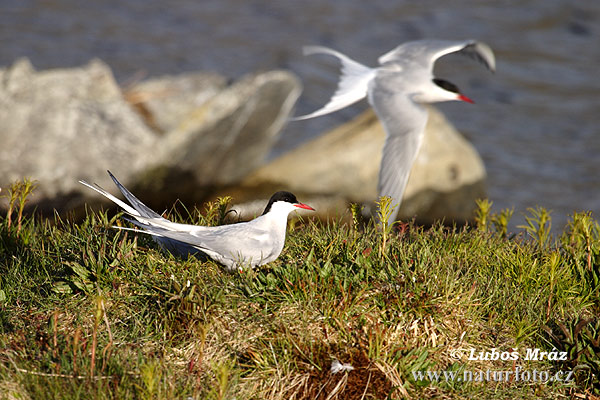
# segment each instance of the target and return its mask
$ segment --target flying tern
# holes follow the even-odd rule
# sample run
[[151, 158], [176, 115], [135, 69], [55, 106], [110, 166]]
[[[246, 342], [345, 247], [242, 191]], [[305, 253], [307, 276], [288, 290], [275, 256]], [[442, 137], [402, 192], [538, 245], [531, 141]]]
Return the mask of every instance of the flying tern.
[[[203, 253], [231, 270], [259, 266], [274, 261], [280, 254], [284, 246], [289, 212], [300, 209], [315, 210], [308, 205], [298, 202], [294, 194], [284, 191], [279, 191], [272, 195], [262, 215], [250, 221], [214, 227], [198, 226], [171, 222], [152, 210], [144, 204], [119, 182], [109, 170], [108, 173], [129, 204], [112, 195], [97, 184], [90, 184], [82, 180], [79, 182], [109, 199], [121, 207], [131, 218], [125, 218], [140, 228], [142, 232], [150, 234], [159, 245], [172, 253], [185, 256], [199, 252]], [[116, 227], [124, 230], [129, 228]]]
[[495, 72], [495, 60], [494, 53], [488, 45], [474, 40], [458, 41], [440, 40], [418, 40], [403, 44], [378, 58], [379, 66], [374, 68], [367, 67], [330, 48], [318, 46], [308, 46], [304, 48], [305, 55], [316, 54], [329, 54], [341, 60], [341, 75], [336, 92], [325, 106], [309, 114], [292, 119], [303, 120], [328, 114], [348, 106], [366, 97], [382, 124], [386, 134], [378, 181], [378, 195], [391, 197], [394, 209], [388, 219], [388, 223], [392, 223], [396, 217], [411, 169], [421, 145], [428, 116], [427, 110], [424, 104], [458, 100], [474, 103], [471, 99], [460, 93], [457, 86], [448, 81], [433, 76], [433, 67], [438, 58], [451, 53], [462, 53], [480, 62], [490, 71]]

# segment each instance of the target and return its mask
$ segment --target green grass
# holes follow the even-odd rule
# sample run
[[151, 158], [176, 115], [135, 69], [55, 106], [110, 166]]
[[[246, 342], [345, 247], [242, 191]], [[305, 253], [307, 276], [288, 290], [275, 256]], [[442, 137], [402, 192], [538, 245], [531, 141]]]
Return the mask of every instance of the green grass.
[[[278, 260], [260, 269], [229, 273], [212, 261], [182, 260], [161, 252], [150, 238], [110, 228], [121, 220], [104, 212], [89, 212], [85, 221], [74, 223], [68, 218], [49, 221], [23, 217], [19, 226], [0, 216], [0, 399], [317, 399], [582, 398], [600, 395], [600, 320], [600, 237], [598, 225], [589, 214], [575, 214], [570, 225], [556, 238], [548, 237], [549, 218], [544, 209], [532, 209], [517, 235], [505, 232], [510, 212], [490, 216], [488, 206], [481, 202], [476, 227], [448, 228], [440, 225], [427, 229], [409, 223], [383, 231], [360, 223], [353, 207], [354, 222], [291, 220], [285, 248]], [[517, 368], [529, 371], [575, 371], [572, 382], [493, 381], [473, 382], [417, 380], [416, 371], [452, 371], [462, 376], [469, 371], [513, 371]], [[216, 224], [224, 218], [224, 201], [181, 215], [172, 210], [171, 218], [189, 223]], [[469, 351], [517, 351], [520, 360], [467, 360]], [[527, 349], [566, 351], [566, 360], [523, 360]], [[334, 359], [353, 365], [353, 370], [332, 375], [329, 370]]]

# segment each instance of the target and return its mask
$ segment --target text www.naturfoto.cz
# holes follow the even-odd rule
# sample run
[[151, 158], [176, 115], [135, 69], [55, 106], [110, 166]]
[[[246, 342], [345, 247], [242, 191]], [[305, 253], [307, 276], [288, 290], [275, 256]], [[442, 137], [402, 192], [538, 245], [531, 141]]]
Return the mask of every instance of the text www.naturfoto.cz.
[[411, 372], [415, 381], [446, 382], [535, 382], [539, 383], [558, 382], [570, 382], [572, 379], [572, 371], [558, 371], [554, 373], [542, 370], [523, 370], [517, 367], [513, 370], [485, 370], [477, 371], [465, 370], [461, 372], [457, 371], [433, 371], [429, 370], [423, 371], [419, 370]]

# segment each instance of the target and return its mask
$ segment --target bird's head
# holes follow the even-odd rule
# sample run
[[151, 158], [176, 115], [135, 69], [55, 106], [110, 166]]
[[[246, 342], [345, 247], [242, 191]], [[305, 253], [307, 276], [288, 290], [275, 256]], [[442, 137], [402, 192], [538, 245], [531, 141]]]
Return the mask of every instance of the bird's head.
[[426, 104], [449, 101], [464, 101], [470, 103], [474, 103], [474, 101], [462, 94], [456, 85], [446, 80], [437, 78], [433, 78], [430, 84], [426, 85], [426, 88], [414, 93], [412, 97], [413, 101]]
[[446, 80], [437, 78], [433, 78], [432, 81], [431, 90], [426, 96], [431, 98], [426, 102], [431, 102], [454, 101], [456, 100], [463, 101], [470, 103], [474, 103], [474, 101], [462, 94], [456, 85]]
[[304, 209], [308, 210], [315, 211], [313, 208], [305, 204], [299, 202], [294, 194], [286, 191], [280, 191], [273, 194], [270, 199], [262, 215], [264, 215], [270, 212], [277, 212], [288, 213], [295, 210], [300, 209]]

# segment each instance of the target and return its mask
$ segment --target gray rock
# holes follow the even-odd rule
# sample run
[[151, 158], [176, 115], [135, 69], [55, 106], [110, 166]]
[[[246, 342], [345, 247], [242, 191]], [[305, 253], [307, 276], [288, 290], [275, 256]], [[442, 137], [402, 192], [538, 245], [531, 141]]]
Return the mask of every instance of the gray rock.
[[0, 119], [4, 123], [0, 135], [0, 187], [5, 187], [15, 180], [30, 177], [40, 183], [29, 204], [41, 211], [50, 211], [55, 207], [60, 213], [98, 198], [76, 182], [80, 179], [96, 182], [109, 189], [113, 186], [105, 171], [109, 168], [126, 186], [142, 190], [138, 194], [152, 206], [169, 207], [177, 198], [200, 202], [216, 186], [235, 183], [263, 164], [301, 91], [298, 79], [291, 72], [273, 71], [248, 76], [228, 87], [224, 87], [225, 79], [216, 75], [189, 74], [179, 77], [163, 78], [140, 84], [127, 93], [134, 106], [125, 99], [108, 66], [97, 59], [80, 68], [35, 71], [28, 61], [20, 60], [11, 67], [0, 71]]
[[[244, 200], [252, 195], [268, 198], [268, 194], [276, 188], [289, 190], [310, 204], [310, 199], [328, 197], [330, 205], [317, 209], [321, 215], [342, 214], [347, 210], [339, 205], [341, 201], [371, 204], [377, 197], [377, 180], [384, 138], [384, 133], [381, 125], [372, 111], [368, 110], [355, 119], [280, 157], [251, 174], [237, 191], [232, 191], [234, 197]], [[461, 222], [472, 219], [476, 198], [485, 197], [485, 168], [477, 152], [436, 109], [430, 107], [430, 115], [423, 144], [412, 171], [399, 214], [399, 219], [411, 219], [416, 216], [419, 223], [430, 223], [439, 219]]]
[[[80, 68], [54, 70], [36, 72], [27, 60], [20, 60], [11, 67], [0, 71], [0, 118], [2, 125], [0, 132], [0, 186], [5, 186], [18, 179], [29, 177], [38, 181], [39, 185], [34, 194], [33, 205], [38, 205], [43, 209], [45, 200], [67, 198], [78, 184], [77, 179], [93, 180], [106, 173], [108, 167], [126, 180], [147, 164], [147, 160], [139, 156], [150, 151], [155, 145], [157, 137], [146, 125], [137, 113], [133, 112], [125, 101], [108, 66], [97, 59]], [[59, 208], [59, 204], [51, 203]]]

